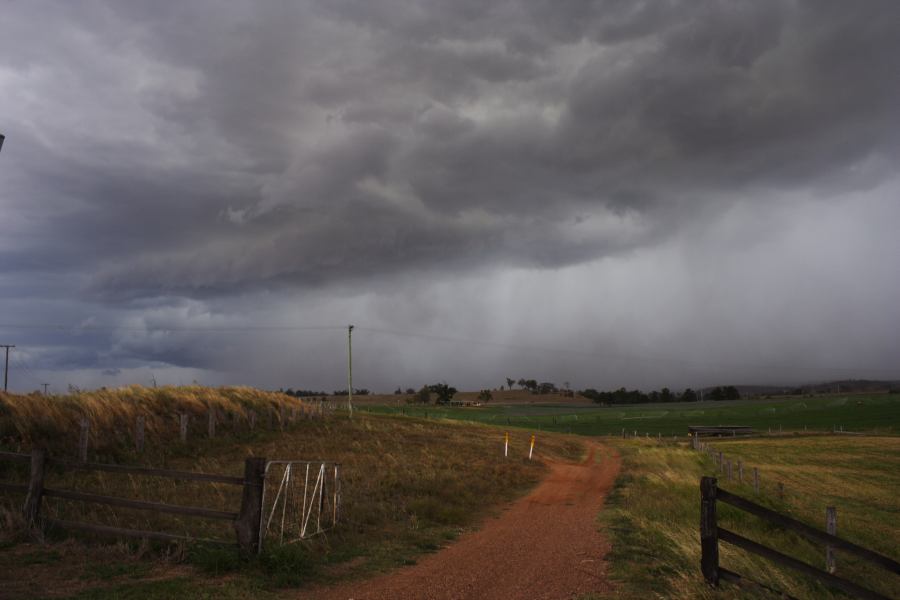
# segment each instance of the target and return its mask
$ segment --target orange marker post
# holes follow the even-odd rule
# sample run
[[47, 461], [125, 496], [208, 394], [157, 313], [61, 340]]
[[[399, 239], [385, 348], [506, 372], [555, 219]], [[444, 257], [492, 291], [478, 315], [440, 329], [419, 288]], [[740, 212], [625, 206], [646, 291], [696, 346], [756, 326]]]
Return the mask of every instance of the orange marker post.
[[529, 460], [532, 460], [532, 456], [535, 443], [535, 436], [533, 433], [530, 440], [529, 456]]
[[508, 455], [509, 433], [505, 431], [504, 440], [504, 456], [508, 458]]

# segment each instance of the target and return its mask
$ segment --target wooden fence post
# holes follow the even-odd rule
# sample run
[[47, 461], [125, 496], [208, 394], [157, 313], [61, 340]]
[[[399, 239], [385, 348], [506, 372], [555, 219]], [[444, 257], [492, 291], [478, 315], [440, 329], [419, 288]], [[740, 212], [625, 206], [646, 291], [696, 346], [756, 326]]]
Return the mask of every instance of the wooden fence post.
[[778, 482], [777, 485], [777, 490], [779, 499], [782, 500], [784, 499], [785, 491], [783, 482]]
[[79, 460], [83, 463], [87, 462], [87, 457], [89, 441], [90, 427], [90, 420], [86, 417], [82, 417], [80, 423], [79, 454]]
[[258, 550], [259, 546], [262, 511], [263, 489], [266, 465], [266, 459], [259, 457], [250, 457], [245, 460], [245, 467], [243, 489], [241, 504], [239, 515], [234, 524], [238, 544], [242, 552], [248, 555]]
[[730, 482], [733, 478], [732, 461], [728, 459], [727, 464], [727, 478]]
[[753, 483], [755, 492], [758, 496], [759, 492], [759, 472], [757, 467], [753, 467]]
[[46, 450], [42, 449], [32, 449], [31, 456], [30, 476], [26, 498], [23, 510], [25, 522], [29, 528], [36, 527], [39, 521], [40, 511], [43, 493], [46, 458]]
[[183, 443], [187, 442], [188, 435], [188, 431], [189, 415], [185, 413], [180, 413], [179, 418], [180, 434], [180, 438]]
[[136, 417], [135, 430], [135, 448], [138, 453], [142, 453], [144, 449], [145, 437], [145, 415], [140, 415]]
[[718, 564], [718, 534], [716, 516], [716, 502], [717, 480], [712, 477], [701, 477], [700, 492], [701, 496], [700, 509], [701, 566], [701, 570], [707, 583], [717, 587], [719, 579]]
[[[828, 534], [835, 535], [837, 534], [836, 528], [837, 526], [836, 507], [826, 507], [826, 531]], [[836, 563], [834, 549], [831, 545], [826, 545], [826, 570], [830, 573], [835, 573], [836, 569]]]
[[214, 408], [210, 408], [208, 412], [208, 438], [215, 438], [216, 428], [216, 411]]
[[249, 427], [252, 432], [255, 428], [257, 419], [256, 411], [252, 409], [248, 411], [248, 415]]
[[742, 461], [738, 461], [737, 465], [738, 467], [738, 475], [739, 483], [743, 483], [743, 468]]

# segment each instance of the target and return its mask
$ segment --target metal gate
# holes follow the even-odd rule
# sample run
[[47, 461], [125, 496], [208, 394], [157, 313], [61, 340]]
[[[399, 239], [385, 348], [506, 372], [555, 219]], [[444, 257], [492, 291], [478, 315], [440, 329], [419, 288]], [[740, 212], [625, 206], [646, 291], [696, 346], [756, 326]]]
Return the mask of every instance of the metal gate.
[[340, 482], [340, 464], [328, 461], [266, 461], [259, 542], [260, 552], [266, 543], [289, 544], [308, 538], [332, 529], [337, 523], [340, 516], [341, 493]]

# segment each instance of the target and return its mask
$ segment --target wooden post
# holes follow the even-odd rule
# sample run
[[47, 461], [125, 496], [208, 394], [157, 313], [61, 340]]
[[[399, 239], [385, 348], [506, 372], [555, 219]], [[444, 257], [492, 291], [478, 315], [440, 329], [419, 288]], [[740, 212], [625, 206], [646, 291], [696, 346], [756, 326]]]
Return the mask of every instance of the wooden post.
[[339, 465], [335, 465], [335, 477], [334, 500], [334, 513], [333, 522], [336, 523], [340, 516], [341, 500], [341, 493], [340, 470]]
[[43, 493], [46, 458], [46, 450], [42, 449], [33, 449], [31, 453], [31, 459], [30, 476], [26, 498], [23, 510], [25, 522], [29, 528], [35, 527], [39, 524], [40, 511]]
[[757, 467], [753, 467], [753, 483], [755, 492], [758, 496], [759, 492], [759, 472]]
[[286, 406], [282, 405], [281, 404], [279, 414], [279, 428], [284, 431], [287, 418], [287, 410]]
[[89, 441], [90, 427], [90, 420], [86, 417], [82, 417], [80, 423], [79, 454], [78, 454], [80, 462], [84, 463], [87, 462], [87, 457]]
[[[837, 526], [836, 507], [826, 507], [826, 531], [828, 534], [835, 535], [837, 534], [836, 528]], [[832, 574], [836, 572], [836, 563], [834, 549], [831, 545], [826, 545], [826, 570]]]
[[268, 423], [267, 427], [270, 431], [274, 429], [274, 409], [270, 407], [268, 411]]
[[733, 478], [732, 461], [728, 459], [727, 464], [727, 478], [730, 482]]
[[739, 483], [743, 483], [743, 468], [742, 461], [738, 461], [737, 465], [738, 467], [738, 475]]
[[187, 442], [188, 435], [188, 431], [189, 415], [185, 413], [180, 413], [179, 417], [180, 433], [180, 438], [183, 443]]
[[703, 575], [707, 583], [713, 586], [717, 586], [719, 581], [718, 538], [716, 511], [717, 482], [715, 478], [709, 477], [701, 477], [700, 492], [701, 497], [700, 508], [701, 567]]
[[780, 500], [784, 500], [784, 486], [783, 482], [778, 482], [777, 485], [778, 496]]
[[208, 438], [215, 438], [216, 428], [216, 412], [215, 408], [210, 408], [208, 412]]
[[136, 417], [135, 430], [135, 448], [138, 453], [142, 453], [144, 449], [145, 437], [145, 415], [140, 415]]
[[250, 457], [245, 460], [245, 467], [242, 500], [238, 518], [234, 523], [238, 544], [242, 552], [248, 555], [258, 550], [262, 515], [263, 488], [265, 475], [266, 458]]
[[255, 411], [251, 409], [248, 412], [249, 427], [252, 432], [255, 428], [256, 424], [257, 416]]

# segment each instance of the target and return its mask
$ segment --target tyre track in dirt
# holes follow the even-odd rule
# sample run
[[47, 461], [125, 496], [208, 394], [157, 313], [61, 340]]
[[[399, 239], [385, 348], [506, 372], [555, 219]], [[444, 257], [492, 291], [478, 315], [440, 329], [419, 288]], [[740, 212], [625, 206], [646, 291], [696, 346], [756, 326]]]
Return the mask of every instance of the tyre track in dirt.
[[513, 504], [498, 517], [487, 520], [479, 530], [461, 536], [458, 541], [434, 554], [425, 556], [417, 564], [366, 580], [306, 591], [298, 597], [319, 600], [395, 600], [534, 599], [561, 600], [592, 592], [610, 591], [604, 558], [610, 547], [598, 527], [596, 518], [619, 472], [621, 461], [614, 449], [591, 441], [586, 459], [581, 464], [550, 462], [550, 473], [531, 493]]

